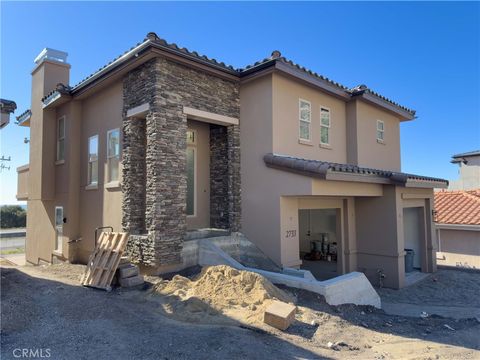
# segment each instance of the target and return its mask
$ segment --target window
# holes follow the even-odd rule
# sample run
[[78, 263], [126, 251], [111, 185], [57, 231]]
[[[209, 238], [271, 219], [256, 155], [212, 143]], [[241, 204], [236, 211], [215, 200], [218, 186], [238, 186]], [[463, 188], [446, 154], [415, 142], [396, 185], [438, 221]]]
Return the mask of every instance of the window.
[[381, 142], [385, 141], [384, 140], [384, 122], [380, 120], [377, 120], [377, 140]]
[[300, 99], [299, 102], [299, 136], [300, 140], [310, 141], [310, 135], [311, 113], [311, 106], [310, 102]]
[[89, 138], [88, 141], [88, 185], [94, 185], [98, 184], [98, 134]]
[[63, 161], [65, 158], [65, 117], [63, 116], [57, 120], [57, 148], [56, 161]]
[[120, 133], [119, 129], [114, 129], [107, 132], [107, 182], [118, 181], [119, 177], [119, 172], [120, 150]]
[[187, 201], [186, 208], [187, 216], [195, 216], [195, 183], [196, 161], [196, 150], [195, 146], [196, 140], [195, 131], [187, 130], [187, 152], [186, 156], [187, 164]]
[[320, 143], [326, 145], [330, 145], [330, 142], [329, 135], [331, 123], [330, 122], [330, 110], [327, 108], [321, 107], [320, 112], [320, 123], [321, 127], [320, 128], [321, 132], [320, 137]]

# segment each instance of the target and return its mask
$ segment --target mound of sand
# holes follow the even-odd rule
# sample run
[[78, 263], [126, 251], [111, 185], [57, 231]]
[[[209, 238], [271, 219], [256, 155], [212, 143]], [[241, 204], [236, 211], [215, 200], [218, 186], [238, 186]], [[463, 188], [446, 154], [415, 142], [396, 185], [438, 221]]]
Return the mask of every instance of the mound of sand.
[[291, 296], [276, 287], [269, 281], [261, 275], [251, 272], [237, 270], [228, 266], [221, 265], [207, 267], [193, 280], [177, 275], [173, 277], [171, 281], [162, 281], [154, 286], [153, 292], [161, 302], [164, 312], [172, 318], [183, 321], [213, 324], [262, 324], [264, 310], [270, 303], [274, 299], [286, 302], [293, 302]]

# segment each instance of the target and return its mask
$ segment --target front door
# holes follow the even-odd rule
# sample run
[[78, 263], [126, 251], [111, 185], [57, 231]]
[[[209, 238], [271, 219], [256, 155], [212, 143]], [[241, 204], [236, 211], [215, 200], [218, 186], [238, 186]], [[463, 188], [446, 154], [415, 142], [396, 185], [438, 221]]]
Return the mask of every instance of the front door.
[[63, 233], [63, 207], [57, 206], [59, 207], [55, 207], [55, 228], [56, 232], [55, 245], [55, 252], [60, 253], [62, 253]]

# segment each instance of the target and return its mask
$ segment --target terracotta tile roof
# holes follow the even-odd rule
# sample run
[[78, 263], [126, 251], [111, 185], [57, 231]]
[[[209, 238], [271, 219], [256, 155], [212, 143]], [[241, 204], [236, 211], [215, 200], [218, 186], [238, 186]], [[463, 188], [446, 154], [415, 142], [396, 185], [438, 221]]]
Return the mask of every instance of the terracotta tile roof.
[[435, 207], [436, 213], [435, 222], [445, 224], [479, 225], [480, 225], [480, 189], [475, 190], [463, 191], [441, 191], [435, 193]]

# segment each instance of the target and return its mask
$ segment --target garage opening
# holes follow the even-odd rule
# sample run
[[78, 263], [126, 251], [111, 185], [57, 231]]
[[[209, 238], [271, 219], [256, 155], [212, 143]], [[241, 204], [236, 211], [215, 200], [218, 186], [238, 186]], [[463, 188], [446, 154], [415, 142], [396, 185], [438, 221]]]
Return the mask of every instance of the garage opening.
[[300, 257], [302, 261], [301, 269], [309, 270], [317, 280], [324, 280], [339, 276], [337, 265], [338, 261], [338, 246], [337, 242], [341, 241], [339, 228], [340, 222], [339, 218], [340, 214], [340, 209], [303, 209], [299, 210], [299, 225]]
[[[406, 273], [409, 273], [422, 270], [422, 259], [424, 255], [424, 248], [426, 245], [425, 238], [424, 215], [424, 207], [410, 207], [403, 209], [404, 239], [404, 248], [407, 253], [405, 269]], [[413, 256], [413, 259], [408, 257]]]

